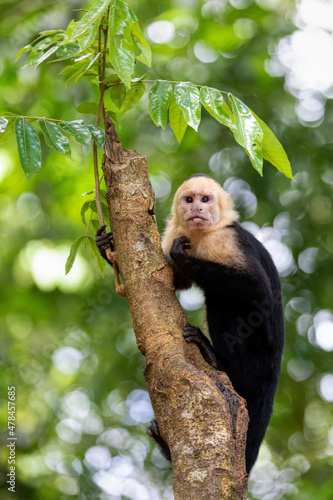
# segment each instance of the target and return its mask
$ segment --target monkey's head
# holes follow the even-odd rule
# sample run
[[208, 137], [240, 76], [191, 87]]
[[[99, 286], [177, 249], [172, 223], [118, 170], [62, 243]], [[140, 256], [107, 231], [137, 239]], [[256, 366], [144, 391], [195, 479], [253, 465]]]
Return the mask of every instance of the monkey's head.
[[177, 191], [174, 200], [171, 213], [175, 226], [181, 227], [185, 230], [192, 232], [209, 232], [226, 226], [237, 220], [238, 215], [234, 208], [232, 196], [225, 192], [220, 184], [212, 178], [204, 174], [195, 174], [184, 181]]

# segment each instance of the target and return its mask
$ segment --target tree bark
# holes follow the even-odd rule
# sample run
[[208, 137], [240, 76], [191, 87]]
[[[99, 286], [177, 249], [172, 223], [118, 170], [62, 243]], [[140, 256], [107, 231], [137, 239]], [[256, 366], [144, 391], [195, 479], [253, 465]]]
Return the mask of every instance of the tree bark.
[[247, 475], [245, 469], [245, 451], [248, 417], [245, 402], [234, 390], [226, 374], [216, 371], [204, 361], [197, 346], [184, 342], [182, 331], [187, 321], [174, 292], [172, 273], [163, 255], [154, 213], [155, 209], [154, 193], [150, 184], [146, 157], [134, 151], [123, 150], [115, 132], [114, 126], [107, 116], [106, 123], [106, 141], [103, 168], [107, 189], [106, 199], [108, 204], [115, 249], [115, 257], [123, 282], [123, 289], [129, 303], [138, 347], [147, 359], [143, 372], [161, 435], [170, 448], [174, 477], [175, 500], [200, 499], [246, 500], [247, 491]]

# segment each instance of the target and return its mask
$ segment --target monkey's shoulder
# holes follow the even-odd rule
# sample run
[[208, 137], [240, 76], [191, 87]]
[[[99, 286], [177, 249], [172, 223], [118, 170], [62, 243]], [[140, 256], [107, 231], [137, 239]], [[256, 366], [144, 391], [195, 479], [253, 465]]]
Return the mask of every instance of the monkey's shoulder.
[[237, 246], [246, 257], [248, 271], [254, 264], [260, 266], [270, 278], [271, 283], [278, 287], [280, 282], [280, 279], [276, 267], [270, 254], [263, 244], [251, 233], [240, 224], [237, 222], [233, 222], [232, 228], [236, 236]]
[[195, 235], [191, 235], [190, 240], [192, 248], [189, 253], [192, 256], [200, 259], [228, 266], [235, 266], [239, 268], [246, 268], [246, 256], [243, 250], [234, 224], [230, 225], [221, 227], [217, 230], [206, 233]]
[[229, 266], [233, 266], [244, 271], [250, 271], [253, 266], [261, 265], [269, 274], [273, 274], [277, 276], [277, 271], [269, 252], [257, 238], [236, 221], [233, 223], [203, 238], [194, 245], [192, 256]]

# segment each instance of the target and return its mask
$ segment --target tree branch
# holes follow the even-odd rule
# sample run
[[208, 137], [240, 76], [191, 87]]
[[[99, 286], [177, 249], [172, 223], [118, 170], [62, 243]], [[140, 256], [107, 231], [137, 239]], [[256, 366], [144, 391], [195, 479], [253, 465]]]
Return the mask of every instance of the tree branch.
[[106, 199], [108, 204], [115, 248], [115, 258], [120, 270], [131, 311], [138, 347], [146, 357], [144, 374], [161, 435], [170, 448], [174, 473], [175, 500], [200, 499], [246, 500], [247, 476], [245, 470], [245, 444], [248, 418], [244, 400], [235, 393], [227, 376], [215, 370], [204, 361], [196, 345], [184, 342], [182, 331], [187, 321], [174, 292], [172, 273], [163, 255], [155, 217], [155, 202], [153, 190], [149, 180], [147, 158], [135, 152], [123, 150], [112, 123], [106, 116], [106, 141], [103, 168], [107, 189]]

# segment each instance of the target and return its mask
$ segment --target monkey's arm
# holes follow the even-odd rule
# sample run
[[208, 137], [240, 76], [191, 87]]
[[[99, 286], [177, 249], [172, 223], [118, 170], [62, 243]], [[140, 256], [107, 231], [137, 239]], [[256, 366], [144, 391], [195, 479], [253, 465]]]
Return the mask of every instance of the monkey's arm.
[[236, 297], [251, 302], [270, 297], [272, 293], [270, 282], [268, 277], [264, 269], [256, 259], [247, 257], [248, 265], [248, 269], [241, 269], [234, 266], [228, 266], [213, 262], [202, 260], [188, 255], [186, 251], [189, 242], [185, 237], [174, 239], [170, 252], [170, 256], [173, 262], [173, 266], [185, 275], [189, 280], [194, 282], [206, 292], [223, 293], [228, 296]]
[[176, 290], [184, 290], [189, 288], [192, 286], [193, 282], [189, 277], [189, 276], [184, 273], [183, 270], [174, 264], [174, 263], [169, 256], [169, 259], [167, 256], [168, 265], [172, 268], [173, 272], [173, 282]]

